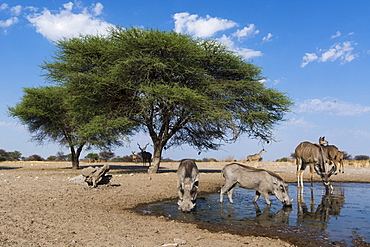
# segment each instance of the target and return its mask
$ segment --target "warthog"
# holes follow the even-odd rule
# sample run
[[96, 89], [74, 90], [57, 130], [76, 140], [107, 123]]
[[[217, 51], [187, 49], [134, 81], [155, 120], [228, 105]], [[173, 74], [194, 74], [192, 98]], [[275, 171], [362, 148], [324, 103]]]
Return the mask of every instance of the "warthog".
[[187, 159], [185, 159], [180, 162], [177, 173], [178, 179], [178, 193], [179, 197], [178, 204], [178, 209], [182, 211], [187, 212], [191, 211], [195, 206], [195, 202], [197, 194], [198, 183], [199, 177], [199, 172], [197, 167], [194, 161]]
[[271, 171], [265, 170], [243, 165], [236, 163], [232, 163], [227, 165], [222, 169], [222, 173], [226, 181], [225, 185], [221, 189], [220, 198], [220, 202], [223, 203], [223, 196], [225, 192], [227, 192], [230, 203], [233, 203], [232, 194], [234, 189], [237, 185], [243, 188], [256, 190], [256, 194], [253, 202], [255, 203], [259, 198], [261, 194], [264, 199], [269, 206], [271, 204], [270, 200], [269, 195], [275, 195], [277, 199], [281, 201], [284, 206], [291, 206], [293, 201], [289, 198], [288, 191], [288, 185], [284, 182], [282, 178], [275, 173]]

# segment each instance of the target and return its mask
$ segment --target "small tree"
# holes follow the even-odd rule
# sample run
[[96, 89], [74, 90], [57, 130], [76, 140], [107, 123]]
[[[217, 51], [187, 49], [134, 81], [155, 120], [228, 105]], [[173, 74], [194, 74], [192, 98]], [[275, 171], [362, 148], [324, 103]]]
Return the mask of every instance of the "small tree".
[[18, 161], [21, 160], [21, 155], [22, 155], [20, 151], [14, 151], [12, 152], [8, 152], [8, 160], [14, 161]]
[[47, 161], [57, 161], [57, 156], [49, 156], [47, 159]]
[[[13, 107], [9, 107], [9, 115], [19, 119], [21, 123], [27, 126], [29, 131], [32, 135], [32, 139], [39, 144], [43, 144], [47, 141], [57, 142], [61, 145], [65, 145], [70, 148], [71, 154], [72, 168], [76, 169], [79, 168], [79, 157], [85, 145], [98, 147], [107, 145], [110, 146], [116, 143], [116, 140], [121, 137], [122, 128], [118, 127], [112, 127], [111, 129], [109, 124], [104, 127], [105, 120], [100, 116], [97, 118], [85, 116], [75, 112], [76, 108], [71, 106], [71, 97], [64, 87], [53, 87], [25, 88], [25, 93], [20, 103]], [[59, 155], [57, 159], [62, 159]], [[66, 156], [62, 160], [66, 160]]]
[[105, 151], [103, 151], [99, 153], [99, 157], [104, 161], [107, 161], [113, 158], [115, 155], [113, 152]]
[[96, 153], [91, 153], [87, 154], [84, 158], [86, 159], [90, 159], [90, 161], [97, 161], [99, 159], [99, 155]]
[[346, 160], [352, 160], [352, 155], [348, 154], [348, 152], [344, 151], [342, 151], [344, 155], [343, 159]]

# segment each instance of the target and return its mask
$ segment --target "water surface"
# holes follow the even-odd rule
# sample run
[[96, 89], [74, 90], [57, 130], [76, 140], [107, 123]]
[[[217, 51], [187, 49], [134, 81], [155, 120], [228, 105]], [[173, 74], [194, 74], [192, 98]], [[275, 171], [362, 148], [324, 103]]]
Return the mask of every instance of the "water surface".
[[164, 216], [185, 221], [209, 223], [214, 224], [225, 224], [235, 227], [245, 227], [252, 225], [257, 225], [265, 227], [278, 226], [285, 225], [308, 233], [312, 233], [317, 231], [324, 234], [328, 239], [328, 241], [340, 241], [346, 243], [349, 247], [354, 238], [361, 239], [364, 244], [369, 243], [370, 235], [370, 209], [368, 195], [370, 185], [365, 183], [333, 183], [334, 190], [329, 194], [321, 183], [314, 183], [311, 188], [307, 183], [303, 189], [299, 192], [296, 184], [289, 184], [289, 194], [290, 198], [294, 199], [292, 207], [283, 207], [281, 202], [277, 200], [275, 196], [270, 196], [271, 200], [271, 206], [267, 206], [264, 199], [261, 196], [255, 205], [253, 202], [255, 191], [239, 188], [235, 188], [233, 195], [234, 204], [230, 204], [226, 195], [223, 204], [219, 204], [219, 194], [211, 194], [197, 199], [196, 209], [190, 213], [182, 213], [177, 208], [177, 201], [169, 201], [148, 205], [147, 212], [159, 212]]

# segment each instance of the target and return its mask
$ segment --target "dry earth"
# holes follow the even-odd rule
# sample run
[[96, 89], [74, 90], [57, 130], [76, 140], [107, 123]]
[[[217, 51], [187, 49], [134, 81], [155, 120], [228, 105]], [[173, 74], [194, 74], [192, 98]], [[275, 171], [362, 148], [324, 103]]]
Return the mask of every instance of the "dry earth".
[[[177, 198], [176, 183], [176, 170], [179, 163], [163, 163], [158, 174], [148, 175], [142, 166], [131, 163], [110, 163], [111, 169], [109, 173], [112, 177], [110, 186], [103, 185], [93, 188], [69, 183], [69, 178], [81, 175], [81, 170], [72, 170], [69, 163], [24, 162], [0, 163], [0, 246], [214, 246], [315, 246], [315, 242], [307, 242], [296, 236], [282, 236], [273, 231], [262, 229], [251, 229], [240, 234], [230, 233], [228, 228], [224, 226], [209, 226], [201, 224], [186, 223], [148, 214], [142, 213], [135, 209], [142, 207], [142, 204]], [[218, 192], [224, 181], [220, 175], [220, 169], [227, 163], [223, 162], [205, 163], [197, 163], [201, 173], [198, 197], [213, 192]], [[295, 165], [291, 163], [260, 162], [253, 165], [277, 172], [288, 182], [295, 182]], [[333, 176], [333, 181], [370, 182], [370, 168], [358, 168], [351, 166], [346, 169], [346, 173]], [[306, 171], [305, 178], [309, 177], [310, 172]], [[82, 163], [82, 168], [89, 165]]]

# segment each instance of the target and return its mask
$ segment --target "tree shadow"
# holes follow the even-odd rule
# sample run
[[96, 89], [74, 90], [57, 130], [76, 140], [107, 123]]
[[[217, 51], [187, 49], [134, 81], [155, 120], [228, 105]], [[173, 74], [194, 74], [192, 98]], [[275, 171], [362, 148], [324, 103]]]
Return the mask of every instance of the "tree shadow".
[[23, 167], [14, 167], [4, 166], [0, 166], [0, 170], [6, 170], [19, 169]]
[[[118, 165], [110, 164], [109, 163], [110, 169], [110, 174], [119, 174], [140, 173], [147, 173], [148, 171], [149, 166], [133, 165], [124, 165], [116, 164]], [[157, 173], [176, 173], [178, 169], [174, 169], [163, 166], [161, 167], [159, 167], [159, 169]], [[104, 163], [100, 163], [98, 164], [86, 164], [80, 165], [79, 170], [81, 170], [88, 167], [100, 167], [104, 166]], [[221, 173], [221, 169], [199, 169], [200, 174], [201, 173]], [[61, 167], [57, 169], [72, 169], [72, 167]]]

